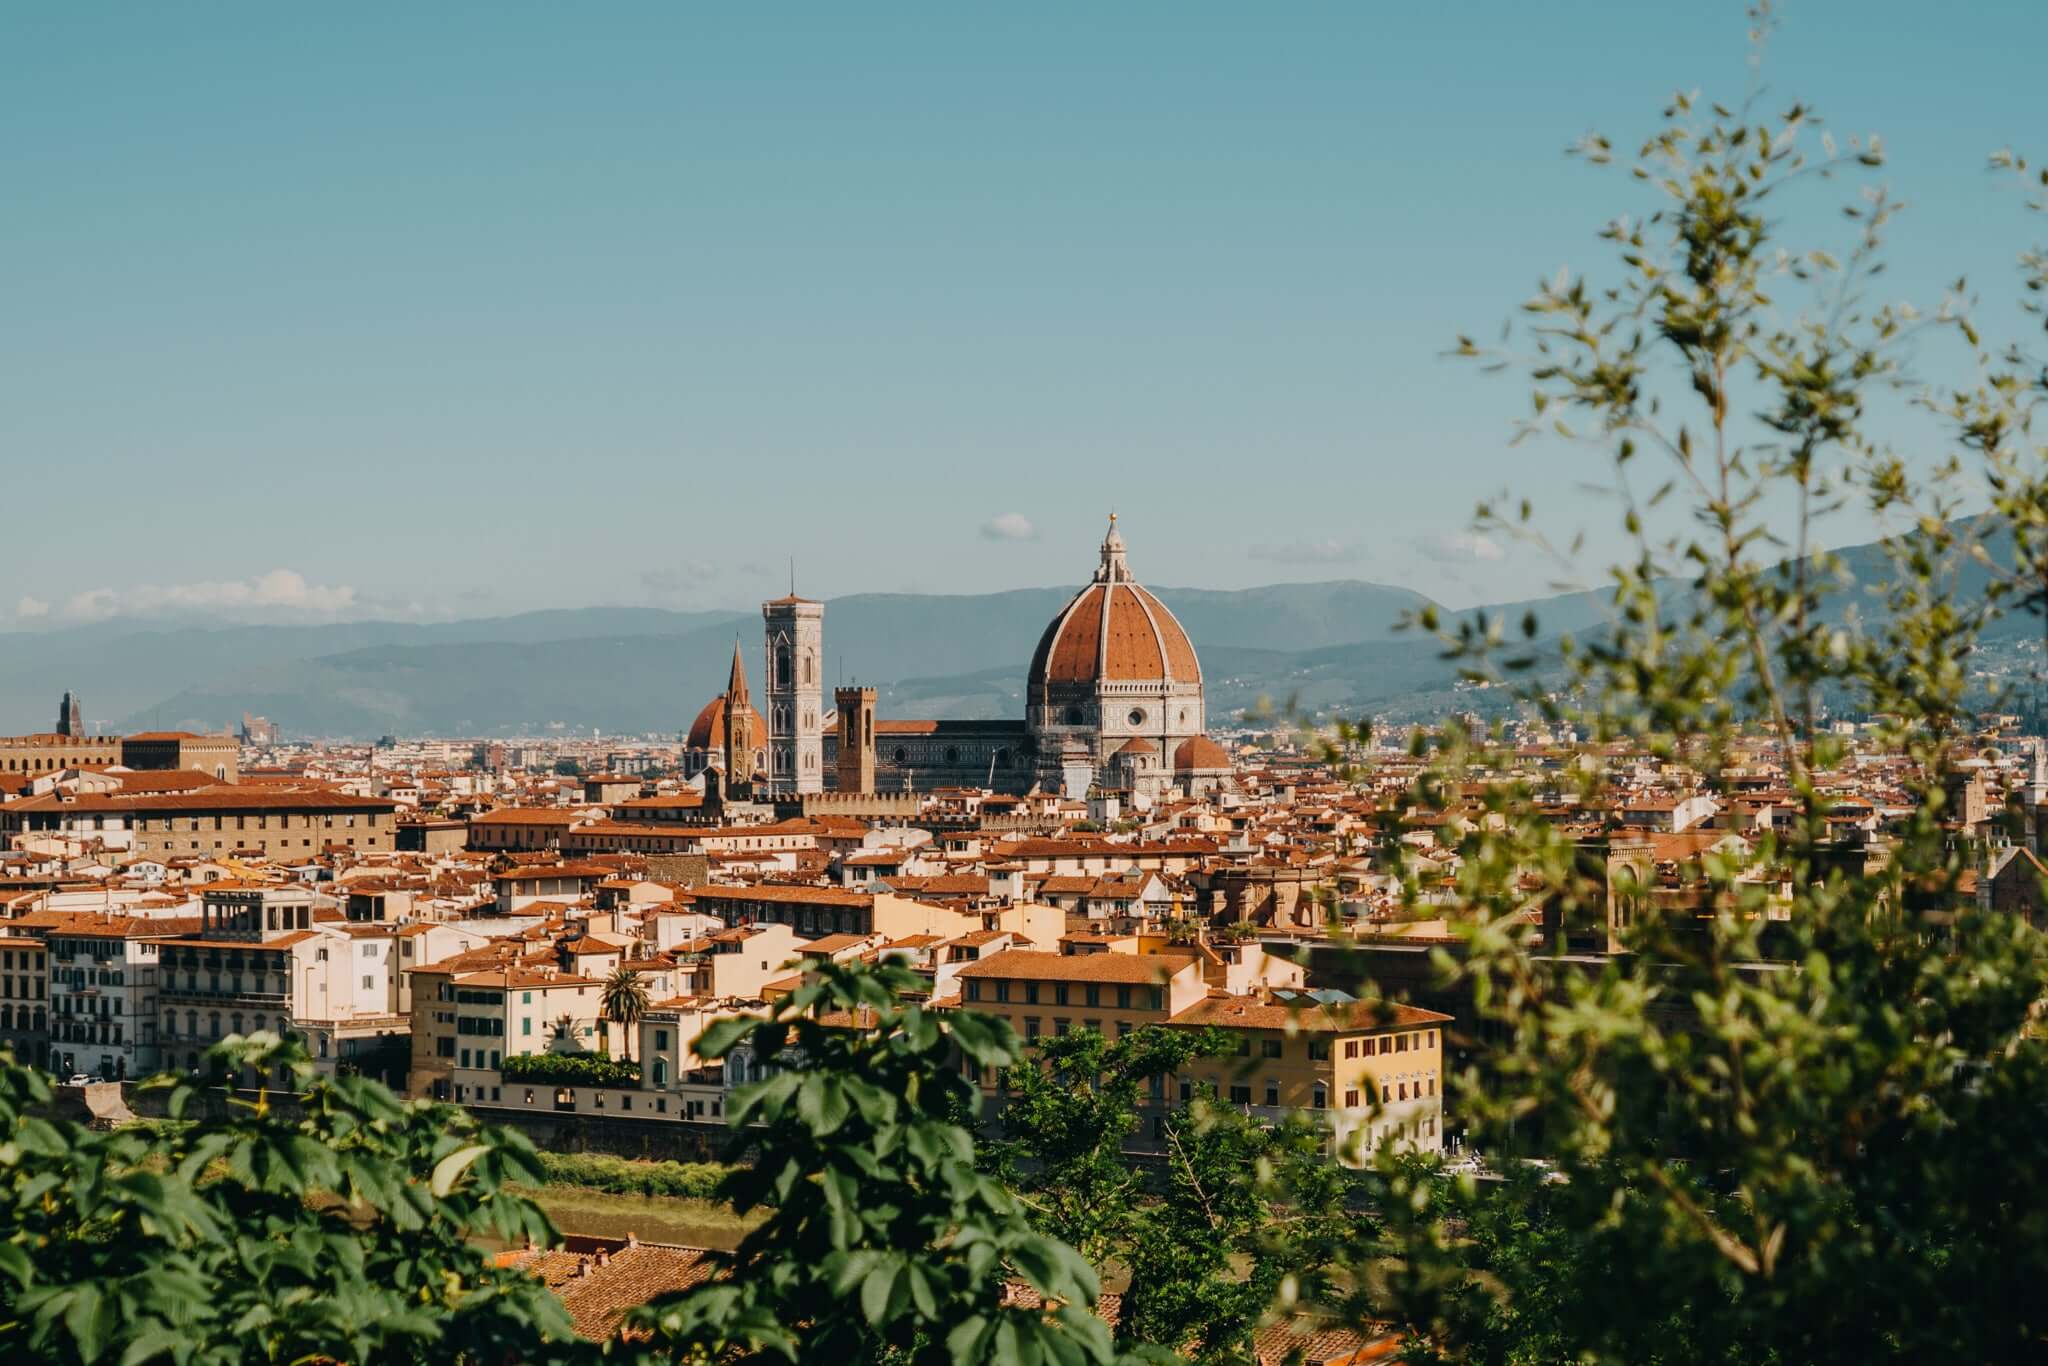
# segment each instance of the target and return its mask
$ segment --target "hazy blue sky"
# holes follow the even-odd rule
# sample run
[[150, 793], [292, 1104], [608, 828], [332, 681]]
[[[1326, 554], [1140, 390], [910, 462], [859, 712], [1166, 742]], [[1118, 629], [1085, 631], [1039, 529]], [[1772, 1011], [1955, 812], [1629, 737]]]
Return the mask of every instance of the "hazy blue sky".
[[[1640, 136], [1674, 87], [1741, 92], [1745, 27], [1736, 3], [1349, 3], [1322, 5], [104, 5], [8, 5], [0, 17], [0, 507], [7, 508], [0, 625], [205, 606], [249, 614], [475, 613], [594, 602], [746, 606], [778, 583], [792, 554], [805, 592], [960, 591], [1079, 581], [1111, 504], [1123, 512], [1135, 571], [1156, 584], [1219, 586], [1350, 576], [1406, 584], [1454, 602], [1539, 591], [1532, 567], [1457, 538], [1474, 498], [1505, 482], [1547, 490], [1570, 511], [1572, 454], [1504, 446], [1520, 391], [1439, 357], [1458, 330], [1489, 334], [1541, 276], [1600, 259], [1592, 231], [1605, 215], [1647, 206], [1624, 183], [1559, 155], [1584, 130]], [[1887, 177], [1916, 206], [1896, 232], [1897, 291], [1922, 295], [1958, 270], [1997, 280], [2033, 227], [1980, 169], [1990, 149], [2048, 133], [2037, 63], [2048, 46], [2048, 4], [1789, 3], [1766, 70], [1772, 89], [1814, 100], [1839, 132], [1882, 131], [1894, 158]]]

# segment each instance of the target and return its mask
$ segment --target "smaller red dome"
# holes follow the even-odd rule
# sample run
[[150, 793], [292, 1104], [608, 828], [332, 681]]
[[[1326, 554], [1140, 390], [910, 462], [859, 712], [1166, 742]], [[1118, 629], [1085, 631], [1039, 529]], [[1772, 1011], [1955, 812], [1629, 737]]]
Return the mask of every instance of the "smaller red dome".
[[1233, 766], [1229, 754], [1219, 744], [1205, 736], [1196, 736], [1182, 742], [1175, 751], [1174, 766], [1177, 772], [1216, 770], [1228, 770]]
[[1157, 747], [1148, 740], [1139, 737], [1131, 739], [1118, 749], [1118, 754], [1149, 755], [1157, 752]]
[[[686, 747], [691, 750], [723, 751], [726, 740], [727, 696], [723, 692], [713, 698], [699, 713], [688, 732]], [[750, 708], [753, 713], [753, 729], [757, 742], [764, 740], [767, 735], [767, 724], [757, 709]]]

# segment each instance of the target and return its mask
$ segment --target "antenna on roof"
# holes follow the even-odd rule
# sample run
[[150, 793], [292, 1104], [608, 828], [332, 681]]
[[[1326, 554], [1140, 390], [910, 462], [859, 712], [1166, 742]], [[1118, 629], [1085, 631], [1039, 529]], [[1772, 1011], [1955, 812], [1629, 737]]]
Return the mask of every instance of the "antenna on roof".
[[790, 596], [795, 597], [794, 562], [794, 558], [792, 554], [789, 558], [789, 568]]

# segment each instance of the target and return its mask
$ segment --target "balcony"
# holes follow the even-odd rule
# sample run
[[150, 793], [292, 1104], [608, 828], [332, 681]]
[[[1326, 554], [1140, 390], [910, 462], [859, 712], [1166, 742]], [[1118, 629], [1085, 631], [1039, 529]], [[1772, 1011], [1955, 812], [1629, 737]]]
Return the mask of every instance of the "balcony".
[[281, 992], [246, 990], [238, 991], [227, 988], [191, 987], [165, 985], [159, 988], [159, 1001], [180, 1000], [200, 1002], [222, 1002], [227, 1001], [272, 1004], [281, 1004], [287, 1001], [289, 993]]

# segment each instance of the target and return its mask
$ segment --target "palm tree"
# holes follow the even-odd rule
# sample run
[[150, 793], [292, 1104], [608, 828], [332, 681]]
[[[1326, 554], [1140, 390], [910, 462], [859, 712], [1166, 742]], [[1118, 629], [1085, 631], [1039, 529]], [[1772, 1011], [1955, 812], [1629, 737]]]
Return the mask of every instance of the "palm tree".
[[625, 1061], [631, 1061], [634, 1029], [644, 1016], [649, 1005], [648, 989], [640, 973], [620, 968], [613, 971], [604, 984], [601, 1000], [601, 1008], [606, 1019], [623, 1026], [625, 1037]]

